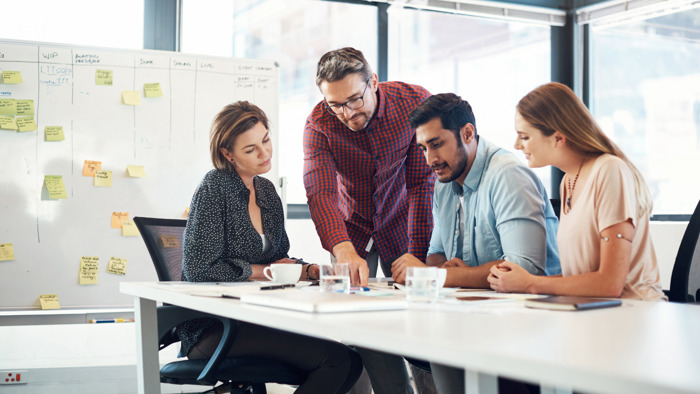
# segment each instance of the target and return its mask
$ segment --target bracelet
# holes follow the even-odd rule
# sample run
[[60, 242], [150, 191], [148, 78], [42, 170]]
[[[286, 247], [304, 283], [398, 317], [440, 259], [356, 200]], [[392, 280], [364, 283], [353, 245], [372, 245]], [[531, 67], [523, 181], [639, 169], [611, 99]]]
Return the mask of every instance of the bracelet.
[[307, 278], [307, 279], [311, 280], [315, 280], [311, 278], [309, 272], [309, 268], [310, 268], [312, 264], [307, 264], [306, 270], [305, 270]]

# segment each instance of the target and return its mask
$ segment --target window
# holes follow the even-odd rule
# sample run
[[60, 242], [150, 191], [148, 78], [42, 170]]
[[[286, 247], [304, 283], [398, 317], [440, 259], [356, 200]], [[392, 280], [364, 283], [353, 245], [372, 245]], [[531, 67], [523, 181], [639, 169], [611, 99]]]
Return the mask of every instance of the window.
[[700, 167], [700, 59], [700, 8], [668, 15], [616, 25], [591, 25], [591, 109], [604, 131], [613, 139], [644, 174], [654, 199], [654, 214], [687, 214], [692, 212], [700, 197], [700, 183], [697, 179], [697, 171]]
[[[550, 80], [550, 28], [526, 23], [501, 21], [442, 13], [419, 11], [392, 6], [389, 11], [389, 79], [422, 85], [433, 93], [454, 92], [470, 103], [475, 115], [478, 133], [496, 145], [514, 152], [515, 133], [513, 123], [516, 103], [530, 90]], [[550, 168], [535, 169], [549, 191]], [[518, 151], [517, 156], [524, 161], [524, 156]]]
[[306, 118], [322, 97], [315, 83], [316, 65], [320, 57], [329, 50], [349, 46], [360, 49], [375, 70], [377, 55], [377, 10], [375, 6], [304, 0], [297, 1], [277, 0], [198, 1], [184, 0], [183, 15], [182, 52], [234, 57], [274, 59], [280, 64], [279, 134], [277, 138], [279, 175], [288, 178], [287, 203], [307, 203], [303, 182], [303, 153], [302, 148], [303, 130]]
[[84, 46], [111, 47], [131, 49], [142, 49], [144, 28], [144, 0], [105, 1], [83, 0], [23, 0], [2, 3], [3, 20], [0, 24], [0, 36], [4, 39], [61, 43]]

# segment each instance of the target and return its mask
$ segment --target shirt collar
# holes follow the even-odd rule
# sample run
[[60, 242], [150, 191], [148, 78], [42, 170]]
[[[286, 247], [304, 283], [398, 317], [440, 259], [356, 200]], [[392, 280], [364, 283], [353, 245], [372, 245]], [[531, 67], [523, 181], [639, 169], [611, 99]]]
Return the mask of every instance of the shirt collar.
[[477, 151], [472, 165], [461, 187], [458, 182], [452, 180], [452, 186], [453, 190], [456, 194], [461, 196], [468, 189], [473, 192], [476, 191], [480, 183], [486, 166], [487, 160], [493, 153], [493, 145], [489, 143], [483, 138], [477, 137]]
[[[247, 202], [250, 196], [250, 190], [246, 187], [238, 173], [234, 170], [231, 170], [230, 172], [232, 180], [236, 188], [240, 188], [240, 198]], [[261, 182], [258, 176], [253, 177], [253, 183], [256, 193], [256, 203], [261, 209], [269, 207], [265, 193], [262, 192], [261, 187]]]

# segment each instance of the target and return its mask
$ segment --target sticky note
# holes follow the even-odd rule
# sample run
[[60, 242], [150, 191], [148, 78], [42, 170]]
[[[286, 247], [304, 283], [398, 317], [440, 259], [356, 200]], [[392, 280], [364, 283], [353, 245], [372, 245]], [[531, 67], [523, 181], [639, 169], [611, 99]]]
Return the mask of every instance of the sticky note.
[[3, 71], [2, 74], [3, 83], [6, 84], [19, 84], [23, 83], [20, 71]]
[[13, 130], [17, 130], [18, 128], [14, 117], [12, 116], [4, 116], [0, 115], [0, 129]]
[[95, 171], [94, 186], [103, 187], [111, 187], [112, 185], [112, 171], [110, 170], [107, 170], [103, 171]]
[[35, 112], [34, 111], [34, 100], [16, 100], [16, 116], [34, 116]]
[[79, 284], [84, 285], [97, 284], [98, 280], [99, 258], [95, 256], [82, 256], [81, 259], [79, 277]]
[[130, 165], [128, 165], [127, 168], [128, 175], [131, 177], [146, 177], [144, 166]]
[[13, 244], [11, 243], [2, 243], [4, 244], [0, 244], [0, 261], [10, 261], [15, 259], [14, 255]]
[[17, 101], [14, 99], [0, 99], [0, 115], [11, 115], [13, 116], [17, 114]]
[[163, 96], [162, 91], [160, 84], [161, 83], [145, 83], [144, 86], [144, 93], [145, 97], [150, 98], [154, 98], [161, 97]]
[[67, 197], [65, 187], [62, 180], [62, 176], [58, 175], [45, 175], [45, 183], [48, 190], [50, 199], [66, 199]]
[[177, 236], [173, 235], [161, 235], [161, 239], [164, 248], [179, 248], [180, 246], [179, 240], [178, 240]]
[[112, 212], [111, 224], [111, 228], [122, 228], [122, 222], [126, 220], [129, 220], [129, 213], [127, 212]]
[[122, 236], [140, 236], [140, 233], [133, 220], [127, 220], [122, 222]]
[[126, 275], [126, 269], [127, 259], [123, 258], [111, 257], [108, 263], [107, 272], [109, 273], [121, 275]]
[[18, 128], [18, 132], [24, 132], [33, 131], [37, 130], [37, 126], [33, 117], [20, 117], [16, 118], [16, 123]]
[[46, 126], [45, 129], [45, 141], [61, 141], [65, 140], [64, 134], [62, 126]]
[[187, 218], [189, 215], [190, 208], [189, 207], [185, 207], [187, 208], [185, 209], [183, 217]]
[[95, 81], [96, 85], [107, 86], [112, 86], [113, 84], [113, 71], [111, 70], [98, 70], [100, 69], [96, 70], [96, 77]]
[[137, 106], [141, 104], [140, 101], [139, 91], [122, 91], [122, 95], [123, 103], [126, 105], [130, 105]]
[[96, 172], [101, 170], [101, 161], [95, 161], [85, 160], [83, 170], [83, 176], [94, 177]]
[[40, 307], [43, 310], [60, 309], [60, 305], [57, 294], [47, 294], [45, 295], [39, 295]]

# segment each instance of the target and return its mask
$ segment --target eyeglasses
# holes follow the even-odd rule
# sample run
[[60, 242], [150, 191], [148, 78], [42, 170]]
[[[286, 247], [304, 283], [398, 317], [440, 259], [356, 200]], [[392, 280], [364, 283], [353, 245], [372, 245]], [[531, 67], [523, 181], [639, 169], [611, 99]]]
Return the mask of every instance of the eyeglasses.
[[331, 115], [339, 115], [343, 113], [343, 107], [346, 107], [350, 110], [356, 110], [362, 108], [364, 105], [364, 96], [369, 85], [370, 79], [368, 79], [365, 87], [360, 97], [351, 99], [343, 103], [330, 105], [327, 103], [325, 103], [325, 107]]

